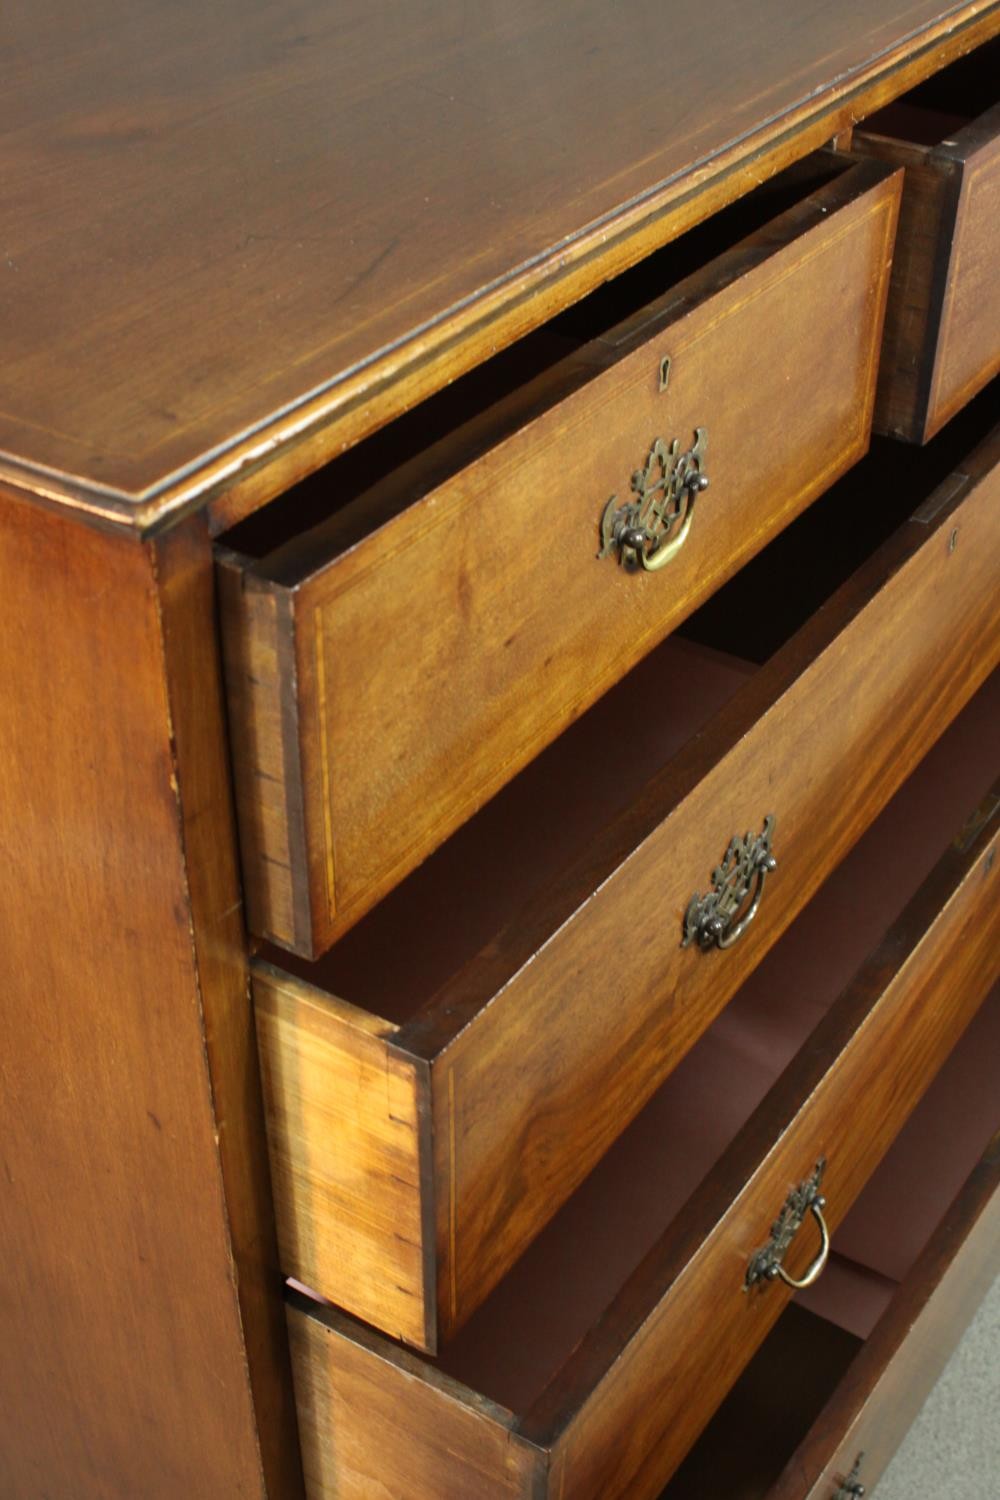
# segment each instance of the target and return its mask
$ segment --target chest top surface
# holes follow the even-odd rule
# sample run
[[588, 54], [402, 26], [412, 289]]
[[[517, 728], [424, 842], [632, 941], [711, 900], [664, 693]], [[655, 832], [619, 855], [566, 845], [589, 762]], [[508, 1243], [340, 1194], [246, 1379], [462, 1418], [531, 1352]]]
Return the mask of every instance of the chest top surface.
[[151, 526], [204, 498], [242, 465], [263, 463], [311, 430], [331, 434], [313, 464], [343, 446], [331, 424], [346, 401], [362, 405], [430, 359], [448, 379], [448, 350], [476, 336], [480, 359], [491, 351], [491, 320], [524, 307], [522, 329], [545, 314], [532, 310], [567, 266], [589, 255], [599, 281], [602, 249], [652, 207], [698, 190], [821, 103], [1000, 8], [929, 0], [755, 0], [560, 0], [552, 4], [287, 0], [159, 1], [12, 0], [0, 23], [6, 77], [0, 94], [0, 327], [0, 478], [107, 517]]

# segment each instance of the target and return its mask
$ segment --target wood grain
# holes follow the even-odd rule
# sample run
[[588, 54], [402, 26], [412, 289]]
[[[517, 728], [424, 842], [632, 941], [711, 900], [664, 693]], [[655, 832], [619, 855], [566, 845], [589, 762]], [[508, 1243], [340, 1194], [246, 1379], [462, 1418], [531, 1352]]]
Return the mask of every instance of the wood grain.
[[887, 1310], [769, 1494], [766, 1500], [825, 1500], [850, 1471], [859, 1452], [863, 1455], [860, 1476], [869, 1490], [878, 1481], [1000, 1269], [1000, 1135], [991, 1144]]
[[928, 403], [927, 434], [932, 435], [1000, 369], [1000, 258], [998, 254], [996, 226], [1000, 219], [1000, 102], [970, 128], [938, 149], [951, 163], [956, 189], [954, 228], [941, 305], [939, 342]]
[[[801, 1049], [715, 1168], [529, 1409], [511, 1413], [336, 1311], [293, 1296], [289, 1310], [311, 1500], [352, 1500], [382, 1486], [405, 1500], [424, 1494], [402, 1466], [408, 1457], [414, 1474], [432, 1473], [440, 1500], [472, 1493], [465, 1466], [474, 1431], [476, 1454], [488, 1453], [498, 1494], [509, 1493], [505, 1468], [523, 1440], [544, 1457], [529, 1494], [548, 1497], [653, 1497], [783, 1308], [789, 1295], [777, 1284], [748, 1296], [741, 1287], [748, 1258], [764, 1241], [787, 1191], [825, 1154], [829, 1221], [835, 1227], [964, 1029], [994, 977], [1000, 922], [994, 857], [1000, 836], [994, 819], [970, 844], [947, 852], [870, 959]], [[788, 1266], [799, 1273], [812, 1252], [803, 1235], [790, 1252]], [[379, 1425], [379, 1441], [363, 1446], [369, 1414]], [[400, 1426], [392, 1435], [380, 1423], [389, 1404]], [[337, 1455], [363, 1452], [363, 1470]], [[345, 1368], [351, 1383], [337, 1388]]]
[[430, 1207], [429, 1140], [426, 1117], [426, 1067], [391, 1052], [385, 1044], [396, 1028], [331, 1000], [320, 1004], [290, 977], [257, 972], [254, 989], [282, 1264], [289, 1273], [314, 1278], [324, 1295], [403, 1340], [426, 1348], [433, 1340], [433, 1262], [423, 1220]]
[[269, 927], [257, 914], [268, 913], [273, 930], [284, 934], [293, 950], [311, 941], [304, 920], [309, 910], [308, 855], [302, 803], [297, 695], [289, 688], [296, 678], [287, 602], [224, 565], [217, 569], [220, 636], [225, 665], [232, 764], [239, 826], [244, 898], [259, 933]]
[[948, 176], [929, 166], [926, 146], [888, 139], [860, 129], [854, 135], [855, 152], [905, 168], [905, 180], [894, 253], [873, 424], [876, 431], [897, 437], [923, 441], [926, 406], [926, 386], [939, 326], [932, 302], [935, 263], [944, 234], [951, 238], [947, 218]]
[[[931, 531], [914, 524], [878, 554], [650, 786], [562, 880], [524, 911], [397, 1036], [397, 1045], [431, 1061], [436, 1181], [449, 1184], [458, 1208], [454, 1235], [438, 1213], [439, 1317], [452, 1327], [505, 1270], [706, 1027], [1000, 658], [1000, 625], [994, 605], [999, 470], [997, 438], [980, 457], [987, 472], [963, 502], [938, 512]], [[733, 835], [741, 835], [773, 810], [778, 816], [777, 871], [758, 918], [736, 948], [721, 956], [679, 947], [683, 912]], [[629, 943], [620, 940], [634, 912], [662, 913], [662, 942]], [[450, 1148], [448, 1075], [459, 1103], [454, 1153]], [[451, 1284], [458, 1318], [444, 1306], [444, 1289]], [[958, 523], [961, 541], [952, 554], [947, 540]], [[905, 635], [908, 651], [892, 649]]]
[[[6, 711], [0, 718], [0, 818], [3, 828], [2, 1048], [0, 1052], [0, 1236], [5, 1270], [0, 1282], [0, 1492], [9, 1500], [69, 1495], [90, 1500], [295, 1496], [298, 1459], [283, 1351], [275, 1341], [273, 1251], [266, 1307], [260, 1301], [270, 1210], [255, 1161], [237, 1162], [253, 1135], [252, 1095], [242, 1077], [250, 1031], [221, 751], [219, 681], [214, 652], [178, 639], [175, 606], [203, 627], [212, 581], [203, 537], [200, 573], [170, 563], [161, 601], [154, 553], [134, 540], [106, 536], [2, 495], [0, 499], [0, 647]], [[191, 700], [213, 745], [198, 747]]]
[[274, 1500], [295, 1500], [303, 1485], [286, 1329], [278, 1293], [282, 1283], [267, 1158], [267, 1142], [253, 1011], [250, 1001], [229, 764], [227, 760], [221, 666], [217, 642], [213, 559], [203, 517], [190, 517], [148, 548], [156, 585], [186, 885], [227, 1220], [266, 1490]]
[[[460, 431], [354, 500], [352, 506], [257, 560], [223, 555], [232, 723], [251, 926], [261, 935], [311, 957], [326, 949], [560, 731], [866, 450], [899, 183], [870, 162], [867, 171], [849, 170], [541, 377], [538, 396], [517, 395], [514, 429], [498, 411], [495, 439]], [[656, 437], [690, 447], [697, 428], [705, 428], [711, 490], [699, 503], [690, 537], [663, 573], [629, 573], [613, 558], [598, 558], [600, 518], [611, 495], [625, 498]], [[661, 395], [658, 374], [665, 354], [672, 359], [669, 389]]]
[[355, 1323], [356, 1340], [344, 1340], [304, 1310], [310, 1305], [293, 1294], [288, 1313], [308, 1496], [313, 1500], [361, 1500], [380, 1493], [401, 1500], [538, 1500], [544, 1494], [545, 1456], [512, 1431], [513, 1416], [482, 1398], [461, 1391], [400, 1350], [392, 1349], [388, 1357], [362, 1326]]
[[[826, 1218], [832, 1232], [968, 1023], [995, 978], [1000, 919], [993, 867], [998, 836], [995, 829], [963, 857], [947, 858], [922, 888], [887, 938], [769, 1095], [709, 1181], [723, 1179], [760, 1130], [774, 1142], [729, 1212], [722, 1213], [692, 1265], [630, 1337], [627, 1349], [582, 1401], [582, 1372], [606, 1360], [607, 1332], [579, 1351], [577, 1375], [526, 1418], [522, 1428], [531, 1436], [547, 1421], [566, 1421], [553, 1459], [567, 1493], [585, 1499], [617, 1495], [652, 1500], [788, 1299], [786, 1289], [768, 1285], [760, 1295], [731, 1296], [720, 1302], [716, 1289], [721, 1283], [735, 1289], [752, 1253], [764, 1243], [789, 1188], [806, 1178], [819, 1157], [826, 1157]], [[789, 1256], [789, 1270], [800, 1276], [815, 1250], [801, 1235]], [[655, 1251], [634, 1278], [640, 1284], [656, 1263]], [[635, 1306], [627, 1287], [621, 1300], [630, 1315]], [[699, 1210], [712, 1191], [707, 1186], [699, 1196]]]
[[[592, 833], [586, 848], [543, 888], [504, 908], [496, 935], [449, 977], [415, 1015], [384, 1033], [385, 1056], [427, 1066], [434, 1160], [424, 1167], [435, 1276], [425, 1281], [431, 1348], [461, 1325], [672, 1070], [1000, 658], [1000, 627], [995, 606], [1000, 434], [995, 432], [914, 522], [907, 523], [671, 763], [634, 791], [628, 807]], [[704, 954], [679, 947], [683, 913], [692, 892], [702, 889], [731, 836], [754, 826], [775, 810], [777, 868], [755, 923], [731, 952]], [[357, 1107], [353, 1092], [341, 1102], [295, 1084], [293, 1138], [271, 1148], [290, 1166], [280, 1177], [279, 1212], [307, 1225], [327, 1213], [313, 1189], [316, 1171], [336, 1172], [336, 1140], [329, 1128], [329, 1110]], [[377, 1308], [381, 1294], [364, 1283], [349, 1286], [344, 1256], [319, 1255], [333, 1230], [283, 1233], [286, 1273], [351, 1307]], [[328, 998], [308, 965], [298, 966], [317, 1015], [329, 1009], [332, 1038], [339, 1006], [353, 997]], [[647, 942], [622, 942], [636, 911], [662, 914]], [[380, 1195], [375, 1177], [350, 1189], [382, 1200], [366, 1210], [387, 1222], [396, 1190]], [[274, 967], [256, 964], [265, 1009], [273, 1006]], [[376, 963], [378, 942], [394, 942], [393, 922], [375, 928], [367, 951]], [[274, 1079], [284, 1071], [279, 1057], [265, 1067]], [[294, 995], [302, 981], [278, 979]]]
[[[61, 0], [30, 8], [22, 1], [4, 12], [3, 39], [9, 74], [0, 124], [5, 158], [4, 366], [0, 383], [0, 437], [5, 477], [43, 497], [105, 520], [153, 527], [246, 477], [252, 493], [228, 506], [256, 505], [577, 297], [999, 28], [1000, 6], [935, 0], [808, 0], [791, 19], [777, 0], [752, 10], [734, 0], [657, 6], [633, 0], [612, 14], [597, 0], [570, 0], [542, 11], [519, 0], [486, 23], [468, 24], [461, 4], [409, 6], [388, 25], [384, 6], [225, 2], [212, 8], [141, 0], [122, 19], [107, 1], [84, 11]], [[670, 57], [670, 88], [622, 87], [655, 56]]]
[[933, 110], [918, 89], [913, 104], [890, 107], [854, 134], [854, 153], [907, 168], [886, 320], [886, 332], [875, 413], [875, 429], [917, 442], [927, 442], [1000, 368], [1000, 298], [995, 228], [1000, 210], [1000, 102], [958, 130], [954, 122], [965, 114], [975, 68], [994, 99], [1000, 52], [995, 44], [933, 80]]

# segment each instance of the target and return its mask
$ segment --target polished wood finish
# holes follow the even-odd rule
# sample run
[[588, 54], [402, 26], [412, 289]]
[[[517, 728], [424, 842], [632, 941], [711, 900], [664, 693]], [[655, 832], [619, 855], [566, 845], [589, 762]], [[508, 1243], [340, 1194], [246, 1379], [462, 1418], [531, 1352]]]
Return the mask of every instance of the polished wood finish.
[[830, 1261], [818, 1284], [787, 1307], [662, 1494], [666, 1500], [834, 1500], [849, 1476], [871, 1491], [1000, 1268], [1000, 1138], [989, 1139], [998, 1117], [993, 1059], [1000, 1036], [1000, 990], [998, 986], [985, 1002], [839, 1228]]
[[227, 841], [219, 668], [211, 636], [211, 559], [206, 537], [178, 533], [163, 553], [131, 538], [103, 536], [3, 495], [0, 500], [0, 653], [6, 712], [0, 717], [0, 820], [4, 829], [0, 1240], [5, 1260], [0, 1286], [0, 1491], [7, 1500], [69, 1495], [94, 1500], [296, 1496], [300, 1469], [276, 1298], [271, 1208], [262, 1175], [261, 1121], [231, 838]]
[[382, 1348], [361, 1324], [352, 1325], [353, 1338], [330, 1343], [329, 1337], [311, 1317], [292, 1312], [289, 1319], [293, 1363], [303, 1372], [296, 1385], [307, 1472], [307, 1494], [314, 1500], [357, 1500], [380, 1492], [407, 1500], [535, 1500], [543, 1495], [544, 1456], [512, 1430], [511, 1415], [486, 1399], [454, 1388], [454, 1384], [397, 1348]]
[[[3, 115], [5, 337], [0, 426], [4, 476], [38, 495], [108, 521], [155, 527], [245, 479], [254, 506], [613, 274], [1000, 28], [1000, 7], [980, 0], [853, 0], [800, 3], [791, 22], [779, 0], [751, 10], [737, 0], [652, 6], [633, 0], [612, 12], [597, 0], [545, 9], [514, 2], [489, 24], [472, 24], [455, 0], [386, 17], [378, 7], [225, 2], [209, 9], [139, 0], [124, 22], [108, 6], [81, 8], [55, 0], [43, 25], [37, 11], [16, 5], [3, 23], [9, 76]], [[653, 91], [631, 85], [654, 57], [669, 58], [669, 86]]]
[[[576, 1463], [640, 1495], [675, 1458], [724, 1385], [714, 1311], [720, 1291], [698, 1271], [700, 1248], [745, 1225], [725, 1269], [735, 1287], [746, 1251], [771, 1212], [747, 1181], [783, 1188], [800, 1169], [782, 1135], [795, 1109], [794, 1138], [813, 1149], [827, 1078], [871, 1080], [877, 1148], [976, 1000], [982, 929], [950, 924], [973, 884], [953, 865], [915, 906], [880, 974], [811, 1064], [804, 1039], [917, 880], [908, 829], [936, 853], [968, 783], [985, 784], [994, 719], [963, 713], [926, 759], [934, 819], [896, 797], [871, 836], [840, 858], [981, 675], [995, 640], [974, 633], [997, 535], [966, 503], [988, 493], [982, 459], [929, 496], [976, 402], [920, 450], [926, 575], [906, 537], [749, 686], [681, 757], [710, 720], [709, 663], [724, 672], [695, 620], [644, 659], [332, 948], [325, 973], [359, 982], [312, 984], [296, 958], [262, 970], [278, 999], [261, 1007], [263, 1095], [247, 983], [209, 536], [295, 511], [295, 532], [314, 526], [316, 497], [352, 467], [369, 489], [440, 434], [440, 414], [492, 389], [525, 406], [559, 342], [595, 339], [579, 322], [647, 277], [642, 304], [691, 271], [663, 277], [664, 260], [717, 235], [826, 141], [847, 150], [854, 125], [1000, 30], [999, 0], [881, 0], [748, 9], [736, 0], [510, 5], [471, 22], [454, 0], [400, 8], [265, 1], [79, 7], [15, 3], [4, 10], [0, 426], [0, 654], [7, 712], [0, 724], [5, 959], [0, 1050], [0, 1488], [5, 1500], [130, 1500], [181, 1495], [293, 1500], [303, 1492], [261, 1114], [286, 1115], [288, 1152], [270, 1144], [284, 1264], [310, 1235], [345, 1266], [388, 1326], [423, 1344], [479, 1297], [464, 1247], [478, 1241], [485, 1282], [518, 1258], [433, 1364], [341, 1314], [344, 1338], [294, 1315], [293, 1336], [322, 1350], [299, 1394], [309, 1457], [336, 1491], [571, 1498]], [[673, 829], [699, 889], [730, 834], [757, 819], [723, 778], [752, 769], [737, 747], [763, 713], [772, 731], [746, 784], [758, 802], [795, 767], [795, 818], [779, 817], [779, 867], [751, 946], [714, 974], [753, 973], [730, 1000], [694, 967], [694, 1029], [724, 1006], [683, 1059], [686, 969], [637, 956], [678, 921], [689, 890], [661, 888]], [[850, 501], [833, 532], [800, 532], [823, 500], [781, 530], [793, 563], [747, 593], [714, 596], [757, 661], [901, 521], [914, 469], [900, 468]], [[296, 735], [265, 708], [247, 731], [276, 754], [261, 763], [259, 821], [276, 861], [248, 878], [253, 904], [284, 891], [278, 921], [293, 928], [304, 894], [281, 873], [307, 846]], [[806, 857], [829, 818], [837, 867], [781, 944], [773, 895], [820, 879]], [[289, 625], [278, 610], [255, 621], [247, 687], [287, 681]], [[882, 655], [931, 664], [926, 695], [861, 641], [848, 694], [852, 622], [877, 619], [886, 599]], [[954, 944], [957, 955], [898, 1044], [891, 1020]], [[587, 1172], [571, 1198], [529, 1244], [541, 1202]], [[511, 806], [537, 828], [512, 827], [506, 866], [487, 857]], [[476, 1162], [499, 1183], [499, 1262], [488, 1248], [493, 1208]], [[302, 1094], [328, 1115], [310, 1163]], [[553, 1121], [519, 1112], [545, 1095], [545, 1069], [553, 1077]], [[668, 1067], [672, 1073], [623, 1134], [620, 1124]], [[777, 402], [746, 448], [775, 443]], [[911, 567], [919, 617], [891, 589]], [[972, 352], [988, 325], [954, 310]], [[759, 360], [734, 396], [747, 405], [765, 368]], [[835, 779], [817, 744], [825, 734], [842, 766]], [[716, 799], [696, 800], [700, 776], [715, 776]], [[876, 699], [893, 729], [880, 749]], [[796, 703], [816, 721], [799, 737]], [[581, 1150], [567, 1165], [563, 1127]]]
[[[293, 1294], [289, 1309], [308, 1491], [313, 1500], [348, 1500], [386, 1487], [407, 1500], [428, 1492], [403, 1478], [407, 1458], [415, 1475], [433, 1474], [433, 1492], [444, 1500], [476, 1492], [561, 1497], [648, 1500], [658, 1491], [780, 1313], [789, 1294], [777, 1283], [746, 1294], [741, 1285], [750, 1256], [765, 1240], [787, 1192], [824, 1155], [828, 1221], [834, 1229], [963, 1031], [996, 975], [1000, 914], [996, 893], [999, 831], [995, 817], [947, 850], [855, 979], [823, 1018], [704, 1181], [582, 1337], [572, 1326], [561, 1334], [566, 1354], [550, 1354], [539, 1338], [542, 1389], [532, 1395], [529, 1375], [524, 1407], [497, 1404], [450, 1375], [448, 1351], [437, 1369], [334, 1310]], [[507, 1326], [490, 1324], [484, 1342], [487, 1375], [497, 1341], [531, 1339], [530, 1309], [521, 1323], [508, 1303]], [[907, 880], [909, 851], [899, 851], [897, 882], [880, 881], [874, 903], [889, 911]], [[799, 1274], [813, 1251], [802, 1234], [787, 1262]], [[377, 1443], [364, 1442], [370, 1407], [379, 1430]], [[391, 1400], [397, 1426], [392, 1432], [379, 1416]], [[582, 1222], [564, 1230], [576, 1246]], [[925, 798], [936, 785], [930, 774], [921, 782]], [[835, 920], [836, 900], [825, 913]]]
[[[282, 1262], [287, 1274], [407, 1339], [422, 1326], [417, 1306], [405, 1331], [396, 1312], [398, 1248], [383, 1237], [384, 1272], [376, 1284], [366, 1247], [362, 1280], [342, 1252], [342, 1237], [354, 1223], [392, 1224], [400, 1193], [377, 1145], [363, 1174], [354, 1155], [344, 1160], [332, 1121], [359, 1108], [354, 1071], [352, 1031], [383, 1055], [385, 1070], [406, 1062], [434, 1127], [429, 1135], [405, 1137], [422, 1158], [404, 1174], [408, 1189], [423, 1194], [428, 1255], [405, 1286], [422, 1301], [430, 1348], [463, 1323], [699, 1036], [1000, 658], [1000, 626], [995, 607], [995, 558], [1000, 535], [1000, 431], [995, 431], [924, 506], [667, 766], [655, 760], [614, 818], [598, 817], [610, 750], [594, 762], [597, 810], [581, 847], [538, 888], [514, 891], [458, 966], [443, 965], [429, 999], [387, 1018], [352, 1002], [351, 987], [366, 984], [388, 1009], [406, 976], [406, 895], [357, 931], [350, 963], [287, 968], [274, 951], [254, 964]], [[758, 826], [769, 811], [777, 814], [776, 870], [756, 920], [738, 945], [723, 954], [680, 948], [683, 912], [693, 892], [702, 890], [730, 837]], [[466, 845], [461, 869], [491, 867], [501, 883], [512, 862], [485, 841]], [[440, 922], [453, 903], [428, 872], [424, 923]], [[645, 941], [626, 941], [635, 912], [659, 913]], [[386, 1115], [384, 1083], [361, 1106], [361, 1121]], [[401, 968], [385, 966], [402, 943]], [[512, 794], [504, 820], [517, 819]]]
[[269, 1174], [257, 1043], [250, 997], [229, 769], [227, 765], [221, 663], [214, 631], [216, 612], [213, 559], [203, 517], [193, 517], [147, 548], [156, 584], [180, 830], [214, 1118], [236, 1289], [240, 1307], [266, 1494], [274, 1500], [297, 1500], [303, 1488], [286, 1334], [276, 1295], [281, 1282]]
[[330, 996], [318, 1000], [304, 987], [259, 977], [256, 984], [257, 1018], [284, 1268], [338, 1297], [351, 1310], [399, 1338], [422, 1347], [433, 1347], [436, 1333], [425, 1279], [433, 1277], [433, 1220], [424, 1231], [433, 1189], [429, 1177], [431, 1149], [425, 1065], [391, 1050], [392, 1026]]
[[[232, 737], [250, 924], [260, 935], [310, 957], [323, 951], [867, 448], [885, 295], [900, 183], [870, 163], [867, 171], [849, 170], [517, 392], [358, 496], [352, 505], [257, 559], [224, 553], [221, 564]], [[629, 573], [613, 558], [599, 558], [600, 518], [611, 495], [630, 498], [629, 478], [646, 464], [653, 437], [689, 448], [699, 427], [707, 433], [706, 466], [712, 483], [681, 551], [661, 573]], [[336, 465], [328, 474], [331, 504], [340, 495]], [[667, 393], [659, 389], [663, 358], [672, 360]]]
[[870, 1492], [916, 1416], [1000, 1268], [1000, 1136], [996, 1136], [920, 1258], [780, 1477], [766, 1500], [826, 1500], [850, 1472], [859, 1453], [863, 1455], [859, 1475]]
[[1000, 264], [997, 253], [997, 226], [1000, 214], [1000, 48], [995, 43], [974, 60], [992, 82], [987, 90], [997, 102], [980, 117], [956, 130], [967, 105], [960, 69], [950, 90], [946, 79], [935, 80], [935, 102], [939, 110], [950, 105], [953, 116], [914, 105], [887, 110], [855, 133], [853, 150], [860, 155], [906, 168], [905, 186], [895, 255], [875, 418], [877, 430], [924, 443], [1000, 369]]

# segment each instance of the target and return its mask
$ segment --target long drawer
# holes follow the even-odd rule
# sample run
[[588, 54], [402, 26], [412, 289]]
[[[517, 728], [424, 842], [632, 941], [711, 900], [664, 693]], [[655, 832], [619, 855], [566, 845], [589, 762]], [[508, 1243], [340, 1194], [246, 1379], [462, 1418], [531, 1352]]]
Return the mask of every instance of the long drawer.
[[993, 1136], [979, 1160], [974, 1159], [983, 1139], [1000, 1117], [995, 1078], [996, 1040], [974, 1023], [855, 1204], [843, 1229], [860, 1222], [848, 1254], [834, 1252], [827, 1275], [812, 1291], [789, 1306], [663, 1495], [662, 1500], [858, 1500], [875, 1486], [1000, 1269], [1000, 1135]]
[[970, 787], [989, 785], [987, 767], [999, 748], [995, 695], [983, 691], [927, 758], [796, 924], [568, 1204], [435, 1363], [419, 1357], [334, 1309], [292, 1292], [289, 1316], [300, 1427], [310, 1500], [389, 1494], [403, 1500], [552, 1496], [568, 1500], [652, 1500], [782, 1313], [791, 1294], [775, 1272], [799, 1279], [819, 1271], [848, 1209], [974, 1016], [974, 1057], [995, 1056], [1000, 1037], [1000, 995], [979, 1010], [999, 968], [997, 786], [935, 864]]
[[906, 168], [879, 376], [874, 423], [877, 430], [924, 443], [1000, 368], [1000, 42], [995, 41], [867, 120], [855, 134], [853, 148], [857, 155]]
[[[994, 432], [787, 643], [760, 669], [690, 643], [669, 641], [320, 963], [294, 965], [274, 951], [257, 956], [254, 988], [283, 1271], [396, 1337], [428, 1350], [459, 1328], [689, 1049], [1000, 658], [994, 562], [1000, 542], [1000, 432]], [[888, 528], [921, 493], [881, 477], [886, 455], [858, 469], [776, 544], [845, 568], [870, 545], [867, 529]], [[775, 601], [803, 586], [802, 561], [781, 554], [773, 567], [762, 557], [754, 587]], [[749, 644], [754, 620], [741, 603], [727, 625], [729, 647]], [[950, 461], [929, 449], [926, 470]]]
[[[544, 371], [365, 487], [364, 456], [351, 455], [311, 485], [309, 499], [285, 496], [276, 515], [249, 522], [220, 554], [222, 623], [248, 916], [253, 931], [307, 957], [322, 952], [866, 449], [901, 174], [872, 161], [845, 167], [831, 155], [713, 221], [546, 334]], [[328, 487], [325, 518], [307, 524], [317, 485]], [[552, 337], [586, 342], [552, 365]], [[382, 467], [394, 439], [382, 435]]]

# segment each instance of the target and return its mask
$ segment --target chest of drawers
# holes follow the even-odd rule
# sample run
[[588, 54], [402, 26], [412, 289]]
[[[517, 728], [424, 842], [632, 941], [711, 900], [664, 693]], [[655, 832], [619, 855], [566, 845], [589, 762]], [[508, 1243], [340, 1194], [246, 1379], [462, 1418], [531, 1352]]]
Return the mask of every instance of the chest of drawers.
[[0, 723], [5, 932], [0, 1105], [0, 1494], [13, 1500], [250, 1496], [279, 1500], [840, 1498], [872, 1485], [1000, 1263], [996, 1085], [1000, 911], [996, 887], [1000, 526], [997, 5], [776, 6], [559, 4], [472, 16], [464, 7], [137, 7], [78, 12], [53, 0], [51, 25], [15, 6], [0, 122], [6, 231], [0, 457], [0, 647], [8, 710]]

